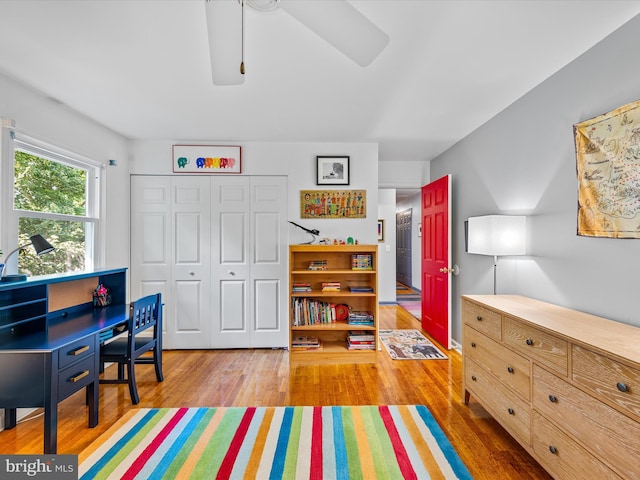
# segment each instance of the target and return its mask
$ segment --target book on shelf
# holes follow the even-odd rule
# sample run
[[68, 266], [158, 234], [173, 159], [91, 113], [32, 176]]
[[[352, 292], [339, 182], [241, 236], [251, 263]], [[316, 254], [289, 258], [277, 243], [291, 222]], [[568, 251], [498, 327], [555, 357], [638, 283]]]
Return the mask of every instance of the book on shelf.
[[360, 330], [352, 330], [348, 332], [347, 339], [351, 342], [357, 344], [367, 343], [371, 343], [375, 341], [375, 336], [372, 331]]
[[351, 257], [351, 266], [352, 270], [373, 270], [373, 260], [371, 254], [353, 254]]
[[303, 292], [311, 292], [312, 290], [310, 283], [293, 283], [292, 286], [292, 292], [296, 293]]
[[347, 321], [348, 324], [361, 325], [365, 325], [369, 326], [374, 324], [374, 318], [372, 313], [368, 311], [350, 311]]
[[294, 297], [291, 302], [292, 314], [291, 318], [292, 326], [300, 326], [326, 324], [336, 322], [336, 304], [329, 302], [322, 302], [311, 298], [301, 297]]
[[340, 291], [340, 282], [323, 282], [321, 283], [322, 291], [325, 292], [329, 292], [333, 291], [337, 292]]
[[322, 344], [320, 338], [313, 336], [297, 336], [292, 338], [292, 349], [305, 350], [317, 350], [322, 348]]
[[350, 291], [350, 292], [357, 293], [368, 293], [373, 292], [373, 287], [364, 285], [360, 286], [353, 285], [348, 287]]
[[350, 350], [375, 350], [376, 346], [374, 341], [368, 342], [357, 342], [351, 341], [348, 337], [347, 339], [347, 349]]
[[309, 262], [307, 269], [310, 270], [327, 270], [327, 260], [313, 260]]

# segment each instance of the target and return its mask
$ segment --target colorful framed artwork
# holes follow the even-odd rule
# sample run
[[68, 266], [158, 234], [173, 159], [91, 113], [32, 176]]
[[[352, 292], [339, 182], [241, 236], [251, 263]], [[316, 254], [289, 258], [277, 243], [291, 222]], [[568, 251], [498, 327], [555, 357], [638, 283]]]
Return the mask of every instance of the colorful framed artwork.
[[377, 236], [378, 242], [383, 242], [384, 240], [384, 220], [382, 219], [378, 219], [377, 224]]
[[349, 163], [350, 157], [348, 156], [316, 156], [317, 166], [317, 185], [350, 185], [350, 180]]
[[301, 190], [300, 193], [301, 218], [329, 219], [348, 218], [366, 218], [366, 190]]
[[241, 173], [241, 146], [216, 145], [172, 145], [173, 173], [181, 173], [230, 174], [237, 174]]

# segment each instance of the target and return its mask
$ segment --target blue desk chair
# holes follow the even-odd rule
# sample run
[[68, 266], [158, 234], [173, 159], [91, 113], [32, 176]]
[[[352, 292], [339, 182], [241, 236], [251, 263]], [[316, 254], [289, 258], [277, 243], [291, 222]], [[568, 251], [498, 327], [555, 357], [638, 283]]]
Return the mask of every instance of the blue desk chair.
[[[118, 374], [117, 379], [100, 379], [99, 384], [128, 384], [131, 398], [133, 405], [140, 403], [135, 378], [135, 364], [154, 364], [158, 382], [162, 382], [164, 378], [162, 371], [162, 309], [161, 294], [159, 293], [141, 298], [132, 303], [127, 327], [126, 338], [122, 336], [108, 343], [102, 344], [100, 352], [100, 361], [103, 366], [105, 362], [113, 362], [118, 364]], [[153, 356], [141, 356], [150, 351]], [[125, 379], [125, 365], [127, 372]]]

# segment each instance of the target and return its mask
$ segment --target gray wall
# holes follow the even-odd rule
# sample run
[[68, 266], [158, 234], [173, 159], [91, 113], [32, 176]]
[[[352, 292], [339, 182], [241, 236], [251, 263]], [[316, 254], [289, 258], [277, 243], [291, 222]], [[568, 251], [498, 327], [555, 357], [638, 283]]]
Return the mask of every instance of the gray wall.
[[517, 293], [634, 325], [640, 326], [640, 239], [613, 239], [576, 236], [577, 189], [576, 164], [572, 125], [640, 99], [640, 15], [632, 20], [430, 163], [432, 179], [450, 173], [453, 177], [453, 262], [460, 266], [461, 274], [453, 279], [453, 338], [459, 341], [461, 336], [460, 294], [491, 294], [493, 289], [492, 257], [464, 253], [464, 220], [471, 216], [491, 214], [527, 214], [527, 255], [523, 257], [502, 257], [498, 266], [498, 293]]

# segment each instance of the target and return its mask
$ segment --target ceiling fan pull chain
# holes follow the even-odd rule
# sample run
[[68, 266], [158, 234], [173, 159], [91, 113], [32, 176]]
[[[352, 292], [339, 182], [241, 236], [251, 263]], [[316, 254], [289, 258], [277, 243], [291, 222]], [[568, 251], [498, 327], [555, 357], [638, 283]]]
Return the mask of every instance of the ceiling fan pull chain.
[[245, 25], [244, 14], [244, 5], [245, 1], [244, 0], [240, 0], [242, 11], [242, 26], [241, 31], [242, 29], [241, 50], [241, 57], [240, 72], [243, 76], [245, 74], [244, 57], [244, 29]]

